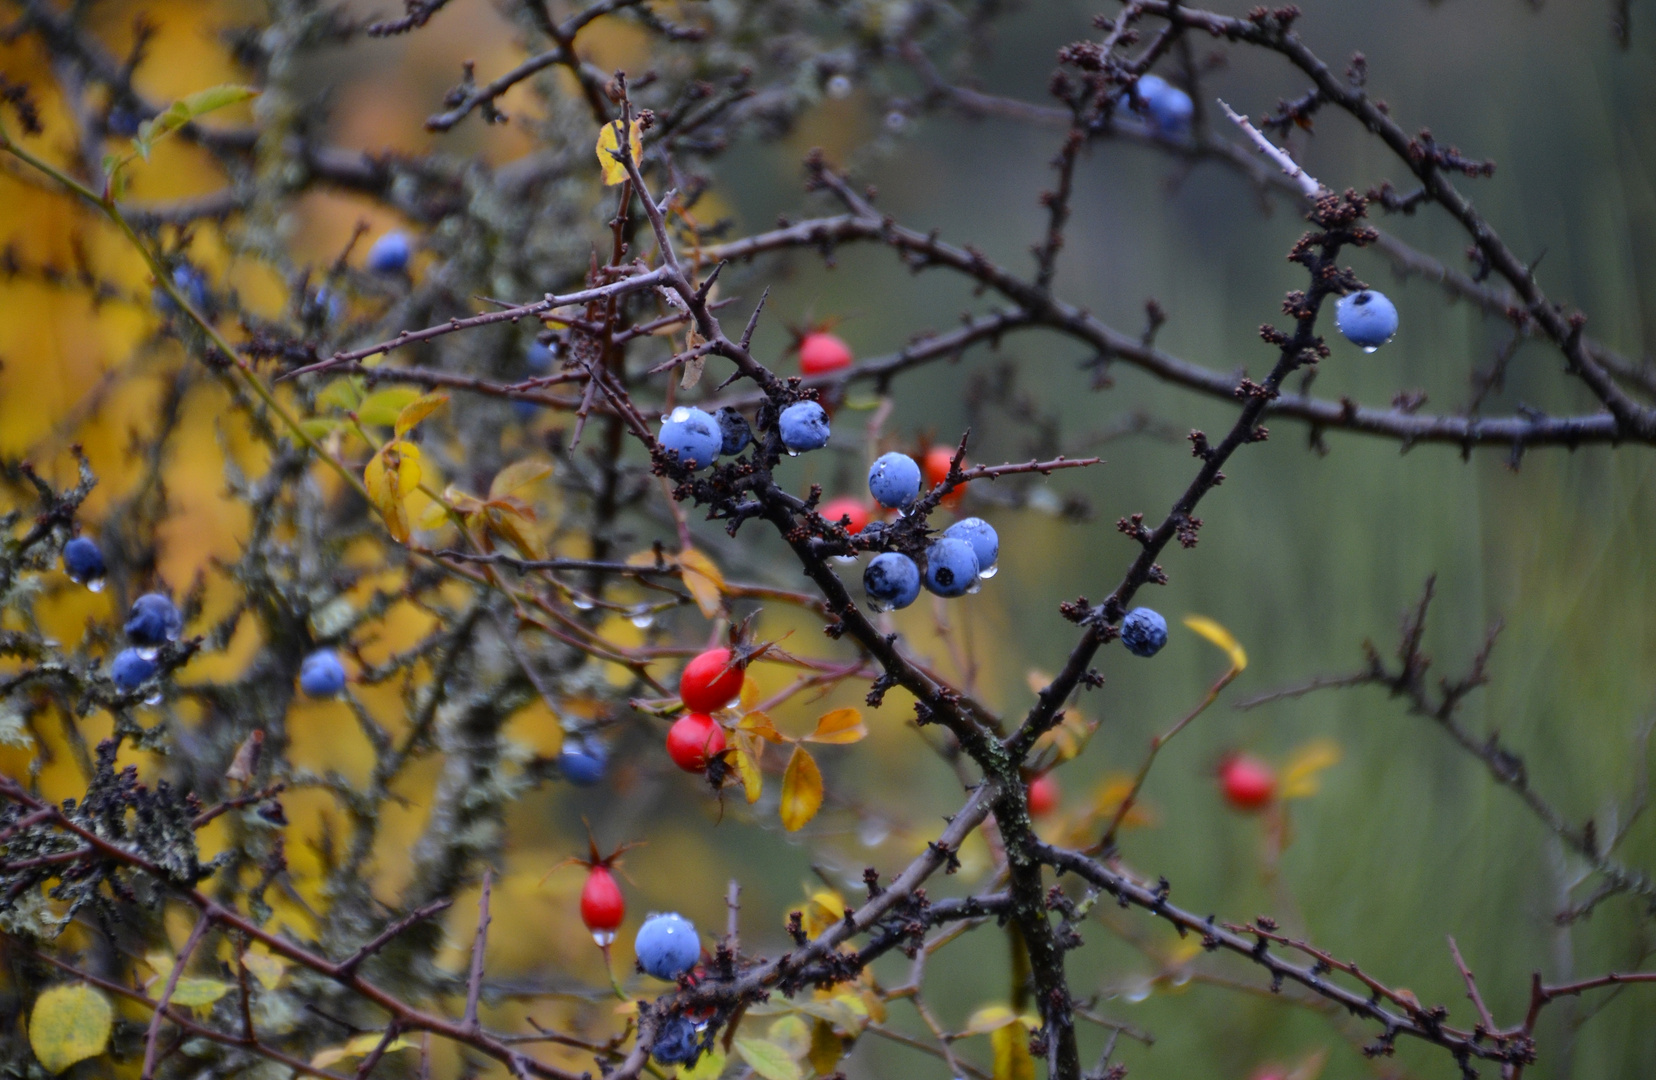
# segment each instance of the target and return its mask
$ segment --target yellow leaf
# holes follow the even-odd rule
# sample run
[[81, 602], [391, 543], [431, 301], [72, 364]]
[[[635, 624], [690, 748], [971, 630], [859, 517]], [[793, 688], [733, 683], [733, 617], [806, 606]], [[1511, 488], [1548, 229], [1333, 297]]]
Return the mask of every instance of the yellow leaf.
[[744, 679], [738, 701], [739, 708], [744, 713], [752, 713], [758, 704], [760, 692], [755, 679]]
[[1052, 676], [1043, 670], [1031, 668], [1026, 673], [1026, 682], [1031, 692], [1038, 694], [1048, 685], [1052, 682]]
[[230, 984], [218, 980], [199, 978], [184, 977], [179, 979], [170, 1002], [182, 1007], [197, 1008], [212, 1004], [228, 993], [232, 988]]
[[758, 739], [754, 736], [738, 731], [735, 738], [737, 750], [735, 761], [736, 770], [743, 785], [745, 798], [750, 805], [756, 803], [763, 793], [763, 776], [758, 757]]
[[28, 1030], [30, 1044], [41, 1065], [50, 1073], [60, 1073], [76, 1063], [102, 1053], [110, 1038], [114, 1016], [110, 1002], [101, 992], [85, 984], [70, 984], [53, 987], [40, 995], [31, 1014]]
[[428, 393], [417, 398], [402, 408], [395, 419], [394, 429], [396, 438], [400, 439], [427, 417], [445, 405], [449, 399], [447, 393]]
[[1234, 670], [1240, 672], [1246, 668], [1248, 661], [1245, 651], [1228, 630], [1216, 621], [1201, 615], [1190, 615], [1183, 620], [1186, 626], [1228, 654]]
[[[1134, 780], [1124, 774], [1112, 774], [1100, 785], [1094, 798], [1094, 813], [1099, 819], [1112, 820], [1132, 788]], [[1122, 827], [1130, 828], [1154, 825], [1156, 820], [1155, 814], [1142, 799], [1135, 798], [1134, 804], [1123, 817]]]
[[780, 818], [786, 831], [797, 831], [812, 819], [820, 808], [823, 797], [823, 780], [814, 759], [803, 747], [796, 745], [785, 769], [780, 807]]
[[710, 558], [696, 549], [687, 547], [678, 556], [684, 583], [692, 595], [705, 618], [713, 619], [722, 611], [722, 592], [724, 588], [724, 580], [720, 571]]
[[808, 741], [834, 745], [855, 743], [866, 737], [868, 731], [859, 708], [848, 707], [833, 710], [820, 717], [813, 733], [804, 737]]
[[261, 952], [250, 950], [242, 956], [242, 962], [266, 990], [273, 990], [277, 988], [288, 967], [287, 962], [278, 957]]
[[803, 1080], [801, 1068], [786, 1049], [766, 1040], [739, 1037], [734, 1040], [735, 1050], [753, 1071], [766, 1080]]
[[[620, 148], [618, 133], [621, 121], [607, 123], [601, 128], [596, 145], [596, 153], [601, 166], [604, 185], [619, 184], [628, 178], [627, 169], [613, 156]], [[641, 126], [639, 121], [633, 120], [628, 128], [628, 140], [631, 157], [635, 163], [641, 161], [642, 151]]]
[[316, 403], [318, 407], [329, 407], [354, 410], [363, 399], [359, 378], [346, 377], [333, 380], [316, 395]]
[[1021, 1024], [1010, 1024], [994, 1030], [990, 1035], [993, 1054], [993, 1066], [992, 1075], [995, 1080], [1034, 1080], [1035, 1066], [1028, 1047], [1029, 1037], [1028, 1033]]
[[1315, 795], [1320, 788], [1320, 773], [1341, 761], [1342, 753], [1340, 746], [1331, 739], [1318, 739], [1303, 745], [1295, 751], [1284, 766], [1282, 774], [1281, 794], [1283, 798], [1303, 798]]
[[394, 386], [381, 389], [367, 396], [355, 410], [359, 421], [366, 425], [386, 427], [395, 425], [403, 410], [420, 398], [419, 391], [412, 387]]
[[[787, 741], [774, 725], [767, 713], [755, 711], [742, 716], [737, 725], [737, 730], [749, 732], [774, 743], [781, 743]], [[746, 688], [754, 680], [745, 680], [744, 685], [744, 693]]]
[[[348, 1057], [361, 1057], [372, 1053], [379, 1045], [383, 1038], [383, 1033], [368, 1032], [354, 1037], [342, 1046], [322, 1050], [313, 1057], [310, 1064], [315, 1068], [326, 1068]], [[389, 1053], [406, 1048], [411, 1048], [416, 1045], [403, 1036], [396, 1036], [388, 1045], [385, 1052]]]
[[406, 442], [391, 442], [370, 458], [364, 472], [364, 481], [370, 500], [384, 519], [387, 529], [396, 540], [406, 543], [410, 535], [408, 514], [404, 497], [418, 485], [420, 474], [418, 449]]
[[988, 1034], [1016, 1021], [1018, 1016], [1009, 1008], [1003, 1005], [984, 1006], [972, 1014], [961, 1034], [966, 1036]]
[[819, 1019], [812, 1025], [810, 1046], [807, 1060], [818, 1075], [826, 1076], [834, 1072], [837, 1065], [845, 1051], [845, 1043], [832, 1024]]
[[716, 1047], [701, 1056], [694, 1067], [688, 1069], [680, 1067], [677, 1072], [678, 1080], [717, 1080], [724, 1070], [726, 1062], [726, 1054]]
[[838, 893], [831, 890], [822, 889], [810, 894], [809, 898], [801, 912], [803, 928], [809, 937], [815, 938], [842, 919], [847, 907], [843, 898]]
[[490, 498], [500, 498], [514, 494], [551, 474], [553, 470], [551, 463], [534, 459], [525, 459], [502, 468], [495, 476], [490, 487]]
[[796, 1015], [785, 1015], [772, 1022], [767, 1031], [767, 1040], [779, 1046], [796, 1060], [803, 1059], [810, 1050], [811, 1038], [809, 1026], [803, 1019]]
[[521, 554], [530, 559], [542, 558], [542, 549], [538, 539], [533, 532], [525, 527], [528, 523], [519, 515], [492, 504], [486, 511], [487, 528], [490, 532], [516, 547]]

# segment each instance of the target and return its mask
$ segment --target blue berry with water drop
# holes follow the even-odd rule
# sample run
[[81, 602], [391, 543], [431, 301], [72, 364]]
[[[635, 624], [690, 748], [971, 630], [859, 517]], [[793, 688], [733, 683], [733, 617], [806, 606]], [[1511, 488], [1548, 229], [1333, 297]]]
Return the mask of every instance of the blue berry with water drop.
[[787, 449], [796, 453], [819, 449], [828, 443], [830, 436], [830, 424], [826, 411], [819, 403], [812, 401], [802, 401], [789, 406], [781, 412], [778, 421], [778, 430], [784, 445]]
[[595, 785], [603, 779], [607, 768], [608, 753], [603, 743], [594, 737], [570, 735], [565, 741], [558, 757], [558, 765], [563, 777], [577, 787], [589, 787]]
[[727, 406], [719, 409], [714, 415], [720, 431], [722, 440], [720, 452], [724, 456], [732, 456], [739, 453], [749, 445], [752, 440], [752, 431], [748, 422], [736, 409]]
[[980, 518], [970, 517], [958, 521], [944, 530], [943, 536], [964, 541], [971, 545], [978, 562], [980, 575], [987, 575], [995, 566], [998, 559], [998, 535], [993, 527]]
[[124, 628], [129, 640], [135, 645], [150, 648], [157, 648], [169, 641], [177, 640], [182, 630], [182, 618], [178, 609], [171, 599], [160, 593], [151, 593], [140, 596], [134, 603]]
[[336, 653], [331, 650], [318, 650], [307, 656], [302, 663], [299, 678], [300, 689], [310, 698], [328, 698], [336, 696], [344, 689], [346, 682], [346, 673]]
[[698, 408], [681, 406], [674, 409], [663, 422], [659, 436], [662, 449], [677, 452], [680, 462], [694, 470], [706, 468], [715, 461], [723, 444], [723, 438], [716, 420], [712, 415]]
[[635, 951], [640, 967], [647, 973], [660, 979], [672, 981], [691, 969], [699, 959], [701, 947], [695, 927], [689, 920], [676, 913], [651, 913], [640, 928], [635, 939]]
[[1370, 353], [1386, 343], [1396, 334], [1400, 322], [1395, 305], [1385, 296], [1376, 290], [1365, 289], [1342, 297], [1336, 304], [1336, 323], [1340, 331], [1352, 342]]
[[887, 552], [876, 556], [865, 569], [863, 582], [865, 593], [872, 605], [879, 610], [901, 609], [911, 605], [919, 595], [921, 578], [918, 567], [909, 556], [896, 552]]
[[927, 589], [939, 596], [949, 598], [961, 596], [968, 592], [978, 581], [980, 567], [971, 543], [965, 540], [945, 536], [932, 544], [927, 550], [924, 582]]
[[64, 568], [69, 577], [77, 583], [92, 583], [101, 581], [107, 573], [105, 561], [97, 544], [88, 537], [75, 537], [63, 547], [62, 558]]
[[1147, 658], [1152, 657], [1166, 645], [1168, 638], [1167, 625], [1164, 617], [1152, 609], [1141, 607], [1130, 611], [1121, 623], [1120, 637], [1127, 650], [1137, 656]]
[[889, 508], [899, 509], [909, 504], [918, 496], [921, 482], [921, 471], [919, 465], [910, 456], [897, 452], [890, 452], [878, 458], [870, 469], [868, 480], [870, 493], [878, 503]]
[[554, 353], [550, 347], [537, 341], [530, 344], [525, 354], [525, 362], [528, 369], [538, 375], [549, 373], [553, 367]]
[[370, 248], [366, 258], [367, 269], [373, 273], [388, 275], [401, 273], [407, 270], [411, 253], [411, 245], [408, 235], [400, 231], [391, 231], [380, 236]]
[[129, 648], [120, 652], [115, 658], [111, 667], [111, 678], [121, 691], [128, 692], [135, 690], [156, 673], [159, 667], [154, 660], [146, 656], [138, 648]]

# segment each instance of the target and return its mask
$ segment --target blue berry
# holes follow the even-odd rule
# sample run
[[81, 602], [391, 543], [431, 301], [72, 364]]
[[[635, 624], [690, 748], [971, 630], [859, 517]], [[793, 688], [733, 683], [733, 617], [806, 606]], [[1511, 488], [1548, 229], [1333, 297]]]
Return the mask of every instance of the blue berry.
[[367, 269], [376, 274], [397, 274], [406, 271], [410, 259], [411, 247], [409, 237], [401, 231], [393, 231], [384, 234], [377, 239], [370, 248], [366, 260]]
[[965, 594], [977, 583], [980, 567], [972, 545], [969, 541], [945, 536], [928, 547], [925, 587], [941, 597], [957, 597]]
[[694, 470], [705, 468], [714, 462], [723, 444], [723, 438], [716, 420], [712, 415], [698, 408], [679, 406], [662, 423], [659, 438], [662, 449], [676, 452], [681, 462]]
[[72, 580], [78, 583], [87, 583], [96, 589], [101, 587], [101, 583], [106, 574], [105, 561], [97, 544], [88, 537], [78, 537], [69, 541], [63, 548], [62, 559], [65, 571]]
[[692, 923], [677, 913], [651, 913], [640, 928], [635, 939], [635, 951], [640, 967], [647, 973], [663, 980], [672, 981], [691, 969], [700, 957], [700, 944], [696, 929]]
[[887, 552], [876, 556], [865, 570], [863, 581], [865, 592], [872, 606], [879, 611], [905, 608], [914, 602], [920, 592], [920, 572], [914, 561], [906, 555], [895, 552]]
[[944, 530], [943, 537], [963, 540], [970, 544], [978, 561], [980, 577], [987, 578], [994, 576], [999, 548], [997, 531], [981, 518], [973, 517], [958, 521]]
[[919, 465], [909, 456], [894, 451], [877, 458], [870, 470], [868, 482], [871, 495], [880, 504], [889, 508], [898, 509], [913, 501], [920, 492], [921, 472]]
[[1123, 645], [1134, 655], [1146, 658], [1152, 657], [1164, 647], [1168, 639], [1166, 619], [1152, 609], [1141, 607], [1130, 611], [1121, 623], [1120, 635]]
[[169, 641], [177, 640], [182, 630], [182, 617], [171, 599], [159, 593], [141, 595], [134, 603], [124, 628], [129, 640], [141, 647], [156, 648]]
[[1336, 304], [1336, 322], [1339, 329], [1349, 340], [1371, 353], [1389, 341], [1396, 333], [1399, 323], [1398, 313], [1393, 303], [1379, 291], [1363, 290], [1342, 297]]
[[328, 698], [339, 694], [345, 687], [346, 673], [336, 654], [331, 650], [318, 650], [307, 656], [302, 663], [299, 678], [300, 689], [308, 696], [314, 698]]
[[740, 453], [752, 440], [752, 431], [747, 421], [736, 409], [726, 406], [717, 411], [715, 418], [721, 433], [722, 442], [720, 452], [724, 456], [730, 456]]
[[789, 406], [780, 413], [778, 428], [784, 446], [793, 453], [818, 449], [826, 445], [830, 437], [830, 426], [827, 414], [821, 405], [813, 401], [802, 401]]
[[603, 743], [596, 738], [571, 735], [565, 740], [558, 759], [559, 767], [565, 779], [579, 787], [591, 787], [603, 779], [607, 765], [607, 751]]
[[1148, 110], [1153, 125], [1157, 132], [1169, 138], [1183, 134], [1188, 128], [1194, 113], [1194, 104], [1187, 93], [1158, 76], [1152, 74], [1141, 77], [1137, 84], [1138, 95]]
[[[175, 286], [198, 313], [208, 314], [210, 305], [210, 296], [206, 279], [198, 270], [187, 264], [181, 264], [174, 269], [170, 275]], [[169, 315], [180, 314], [178, 306], [164, 289], [157, 287], [152, 291], [152, 301], [158, 309]]]
[[531, 343], [525, 354], [525, 362], [529, 370], [537, 374], [546, 374], [552, 370], [554, 356], [551, 348], [537, 341]]
[[136, 689], [156, 673], [158, 666], [154, 660], [144, 655], [138, 648], [128, 648], [119, 653], [114, 660], [111, 667], [111, 676], [117, 687], [124, 692], [130, 692]]
[[650, 1054], [662, 1065], [684, 1065], [692, 1068], [701, 1054], [701, 1036], [694, 1023], [682, 1014], [676, 1014], [666, 1019], [657, 1035]]

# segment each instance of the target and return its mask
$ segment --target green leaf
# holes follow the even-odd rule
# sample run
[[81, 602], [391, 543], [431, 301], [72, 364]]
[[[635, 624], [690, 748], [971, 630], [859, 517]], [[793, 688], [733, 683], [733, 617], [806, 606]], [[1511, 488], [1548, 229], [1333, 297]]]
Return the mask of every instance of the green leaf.
[[786, 1048], [765, 1040], [739, 1037], [734, 1040], [734, 1047], [743, 1060], [764, 1080], [803, 1080], [802, 1070]]
[[416, 388], [403, 386], [396, 386], [379, 390], [368, 396], [356, 410], [359, 421], [365, 425], [384, 426], [389, 427], [395, 425], [403, 410], [422, 396]]
[[113, 1024], [113, 1009], [107, 998], [97, 990], [85, 984], [59, 985], [44, 992], [37, 1000], [29, 1024], [29, 1040], [36, 1057], [44, 1068], [53, 1074], [60, 1073], [76, 1063], [102, 1053], [109, 1040]]
[[170, 1002], [183, 1007], [197, 1008], [209, 1005], [217, 1001], [231, 990], [231, 984], [211, 979], [185, 977], [179, 979]]
[[329, 407], [354, 410], [361, 403], [363, 396], [360, 378], [354, 377], [335, 378], [318, 392], [316, 400], [318, 408]]
[[163, 139], [197, 118], [227, 106], [248, 100], [258, 95], [259, 91], [253, 88], [231, 84], [225, 84], [199, 91], [176, 101], [154, 118], [141, 124], [133, 141], [136, 152], [146, 161], [154, 147]]

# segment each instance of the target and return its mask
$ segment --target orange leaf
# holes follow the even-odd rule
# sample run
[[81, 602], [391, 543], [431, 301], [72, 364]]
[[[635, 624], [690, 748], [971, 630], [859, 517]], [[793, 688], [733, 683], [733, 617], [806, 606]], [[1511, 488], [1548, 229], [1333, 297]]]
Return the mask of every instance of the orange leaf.
[[724, 580], [720, 571], [710, 558], [696, 549], [686, 547], [678, 556], [683, 582], [692, 595], [705, 618], [712, 619], [718, 616], [722, 610], [722, 596]]
[[737, 730], [746, 731], [775, 743], [780, 743], [788, 741], [778, 730], [768, 715], [762, 712], [754, 711], [744, 716], [737, 722]]
[[513, 494], [551, 474], [553, 470], [551, 463], [533, 459], [526, 459], [504, 467], [495, 475], [490, 487], [490, 497], [499, 499]]
[[850, 744], [861, 740], [869, 733], [858, 708], [848, 707], [833, 710], [819, 718], [814, 733], [805, 736], [805, 741], [828, 744]]
[[814, 818], [822, 803], [824, 790], [822, 776], [812, 756], [801, 746], [796, 745], [790, 757], [784, 774], [780, 808], [781, 821], [787, 831], [796, 831]]
[[756, 736], [739, 731], [735, 735], [736, 748], [735, 763], [737, 773], [743, 785], [745, 798], [750, 805], [757, 802], [762, 795], [763, 785], [763, 777], [759, 757], [763, 744]]

